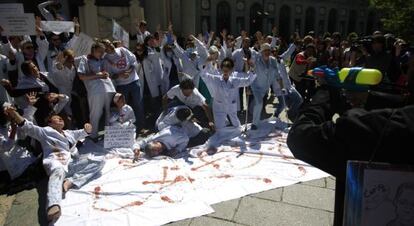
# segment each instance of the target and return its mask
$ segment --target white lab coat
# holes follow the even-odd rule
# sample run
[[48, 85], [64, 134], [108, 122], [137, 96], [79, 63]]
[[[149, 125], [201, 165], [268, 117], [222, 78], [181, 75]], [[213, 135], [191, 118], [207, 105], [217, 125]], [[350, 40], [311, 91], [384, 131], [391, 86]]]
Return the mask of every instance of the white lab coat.
[[[3, 79], [7, 79], [8, 77], [8, 69], [7, 71], [8, 58], [5, 56], [0, 54], [0, 80]], [[11, 101], [11, 97], [8, 94], [6, 90], [3, 86], [0, 86], [0, 101], [5, 102], [9, 102]]]
[[195, 41], [196, 47], [197, 57], [193, 60], [190, 59], [185, 50], [180, 47], [175, 41], [174, 46], [175, 44], [174, 53], [181, 59], [182, 63], [183, 69], [182, 69], [184, 73], [190, 75], [193, 80], [195, 87], [199, 87], [200, 72], [203, 67], [204, 63], [208, 57], [208, 53], [204, 45], [200, 40], [196, 39]]
[[223, 79], [221, 74], [213, 74], [209, 73], [205, 68], [200, 74], [201, 78], [205, 81], [208, 87], [213, 98], [213, 111], [216, 128], [218, 130], [222, 129], [226, 126], [225, 123], [228, 115], [234, 127], [240, 126], [240, 122], [237, 116], [237, 101], [239, 92], [238, 91], [240, 87], [244, 87], [248, 86], [253, 82], [256, 77], [256, 75], [250, 72], [246, 73], [240, 72], [233, 72], [227, 81]]
[[171, 108], [161, 114], [156, 121], [156, 126], [159, 131], [161, 131], [169, 126], [178, 126], [184, 129], [185, 132], [190, 138], [198, 135], [202, 129], [202, 127], [198, 124], [192, 121], [187, 120], [183, 121], [181, 121], [177, 118], [176, 114], [178, 110], [187, 108], [188, 109], [190, 108], [189, 107], [182, 105], [183, 106], [179, 106]]
[[[172, 64], [171, 60], [173, 60], [175, 65], [177, 69], [177, 73], [184, 71], [180, 60], [174, 53], [173, 56], [171, 58], [165, 55], [164, 51], [165, 50], [161, 49], [161, 57], [163, 65], [163, 75], [164, 75], [161, 87], [163, 94], [164, 94], [169, 90], [170, 86], [170, 78], [169, 78], [172, 66]], [[181, 79], [179, 76], [179, 81], [181, 81]]]
[[78, 130], [64, 130], [64, 135], [59, 133], [59, 132], [49, 126], [45, 127], [40, 127], [35, 125], [31, 122], [26, 120], [21, 128], [27, 135], [32, 137], [40, 142], [43, 150], [43, 164], [48, 174], [56, 168], [64, 167], [62, 168], [68, 173], [68, 166], [72, 159], [71, 155], [77, 153], [76, 143], [80, 140], [88, 136], [84, 129]]
[[146, 144], [153, 141], [157, 141], [160, 142], [166, 146], [167, 151], [184, 152], [186, 149], [189, 139], [188, 135], [185, 132], [183, 128], [176, 126], [169, 126], [162, 129], [162, 130], [155, 134], [139, 142], [138, 143], [138, 147], [139, 146], [141, 150], [143, 150]]
[[[148, 55], [144, 61], [144, 68], [145, 72], [144, 74], [148, 84], [151, 94], [152, 97], [157, 97], [161, 95], [159, 89], [162, 83], [163, 77], [162, 62], [161, 58], [160, 53], [156, 51], [156, 50], [149, 47], [148, 48]], [[146, 68], [145, 64], [149, 65]]]
[[125, 104], [119, 111], [113, 111], [110, 119], [109, 122], [111, 126], [120, 125], [132, 125], [134, 124], [136, 120], [135, 115], [133, 110], [129, 105]]
[[[0, 127], [0, 170], [7, 170], [11, 178], [14, 179], [20, 176], [27, 168], [30, 165], [36, 160], [36, 157], [24, 147], [19, 146], [16, 142], [19, 139], [23, 139], [27, 136], [21, 128], [17, 128], [16, 135], [14, 139], [9, 139], [9, 133], [10, 129], [8, 125], [7, 127]], [[36, 108], [30, 105], [24, 109], [24, 113], [23, 117], [28, 120], [33, 120], [33, 116], [36, 110]]]

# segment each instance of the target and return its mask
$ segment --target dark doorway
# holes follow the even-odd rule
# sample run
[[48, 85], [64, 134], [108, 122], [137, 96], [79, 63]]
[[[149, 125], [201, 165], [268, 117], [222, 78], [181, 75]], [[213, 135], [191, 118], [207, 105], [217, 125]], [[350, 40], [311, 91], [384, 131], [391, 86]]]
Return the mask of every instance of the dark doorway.
[[355, 10], [351, 10], [349, 15], [348, 28], [348, 33], [355, 32], [356, 32], [356, 26], [357, 12]]
[[337, 17], [338, 19], [337, 10], [335, 9], [331, 9], [329, 13], [328, 20], [328, 30], [331, 34], [332, 33], [337, 31]]
[[262, 10], [262, 6], [258, 3], [256, 3], [252, 5], [250, 9], [250, 34], [252, 35], [257, 31], [262, 31], [263, 29], [263, 21]]
[[290, 24], [291, 20], [290, 18], [291, 14], [291, 10], [289, 6], [285, 5], [283, 5], [280, 10], [279, 17], [279, 27], [280, 35], [285, 38], [288, 38], [290, 35]]
[[310, 31], [315, 31], [315, 9], [312, 7], [308, 7], [305, 14], [305, 33], [309, 32]]
[[224, 28], [231, 32], [231, 8], [228, 2], [224, 1], [222, 1], [217, 4], [217, 8], [216, 13], [217, 11], [216, 22], [217, 30], [215, 31], [219, 32], [223, 30]]

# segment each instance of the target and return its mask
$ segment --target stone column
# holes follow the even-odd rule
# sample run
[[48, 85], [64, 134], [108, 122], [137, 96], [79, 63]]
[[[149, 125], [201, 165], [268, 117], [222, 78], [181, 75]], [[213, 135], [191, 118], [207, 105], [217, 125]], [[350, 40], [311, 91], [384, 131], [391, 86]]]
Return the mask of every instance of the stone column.
[[190, 34], [196, 34], [196, 12], [195, 8], [196, 1], [192, 0], [182, 0], [182, 12], [186, 12], [184, 13], [182, 13], [182, 31], [185, 35]]
[[145, 19], [144, 8], [140, 6], [139, 0], [131, 0], [129, 9], [130, 21], [131, 27], [130, 25], [130, 30], [132, 33], [136, 32], [136, 26], [138, 22]]
[[81, 31], [87, 34], [92, 37], [96, 37], [99, 34], [98, 29], [98, 23], [97, 8], [94, 0], [85, 0], [83, 6], [79, 7], [79, 18], [81, 27]]

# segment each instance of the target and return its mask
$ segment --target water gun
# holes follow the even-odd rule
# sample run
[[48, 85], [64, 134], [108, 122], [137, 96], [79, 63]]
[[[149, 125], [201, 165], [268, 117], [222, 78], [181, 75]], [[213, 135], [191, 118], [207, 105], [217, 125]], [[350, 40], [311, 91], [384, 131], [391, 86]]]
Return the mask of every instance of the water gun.
[[308, 71], [307, 75], [321, 79], [323, 79], [328, 85], [349, 90], [360, 91], [365, 91], [369, 89], [369, 86], [377, 85], [381, 82], [383, 77], [381, 72], [378, 70], [359, 67], [348, 68], [344, 68], [340, 70], [338, 68], [332, 69], [325, 66], [321, 66]]

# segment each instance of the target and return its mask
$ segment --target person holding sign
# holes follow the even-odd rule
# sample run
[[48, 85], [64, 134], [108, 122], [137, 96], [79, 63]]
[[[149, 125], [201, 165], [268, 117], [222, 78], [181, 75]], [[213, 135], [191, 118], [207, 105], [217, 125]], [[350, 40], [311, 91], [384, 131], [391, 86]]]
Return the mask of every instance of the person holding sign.
[[78, 71], [79, 77], [84, 83], [87, 89], [88, 101], [90, 112], [90, 119], [93, 129], [91, 136], [93, 138], [97, 138], [99, 125], [99, 121], [102, 115], [105, 114], [105, 124], [109, 124], [110, 112], [110, 106], [115, 90], [113, 83], [109, 77], [110, 75], [105, 66], [105, 61], [103, 58], [105, 51], [105, 46], [101, 43], [94, 43], [91, 49], [91, 54], [82, 56], [78, 66]]
[[78, 188], [87, 183], [88, 181], [99, 173], [103, 166], [103, 161], [76, 158], [77, 150], [76, 146], [77, 142], [86, 137], [92, 132], [92, 127], [89, 123], [85, 124], [83, 129], [77, 130], [63, 130], [65, 124], [62, 118], [56, 114], [49, 117], [48, 123], [48, 127], [40, 127], [35, 125], [31, 122], [26, 120], [13, 108], [9, 108], [5, 110], [9, 116], [27, 135], [32, 137], [40, 142], [43, 150], [43, 165], [49, 178], [47, 196], [47, 219], [50, 224], [56, 222], [61, 215], [61, 207], [62, 193], [67, 191], [73, 187]]
[[132, 107], [134, 114], [135, 112], [134, 121], [137, 131], [139, 131], [142, 129], [144, 120], [143, 105], [141, 93], [141, 86], [139, 78], [136, 69], [137, 61], [135, 55], [127, 49], [123, 47], [116, 48], [108, 39], [103, 40], [106, 50], [106, 54], [104, 58], [109, 72], [116, 86], [116, 91], [123, 95], [122, 97], [130, 107]]

